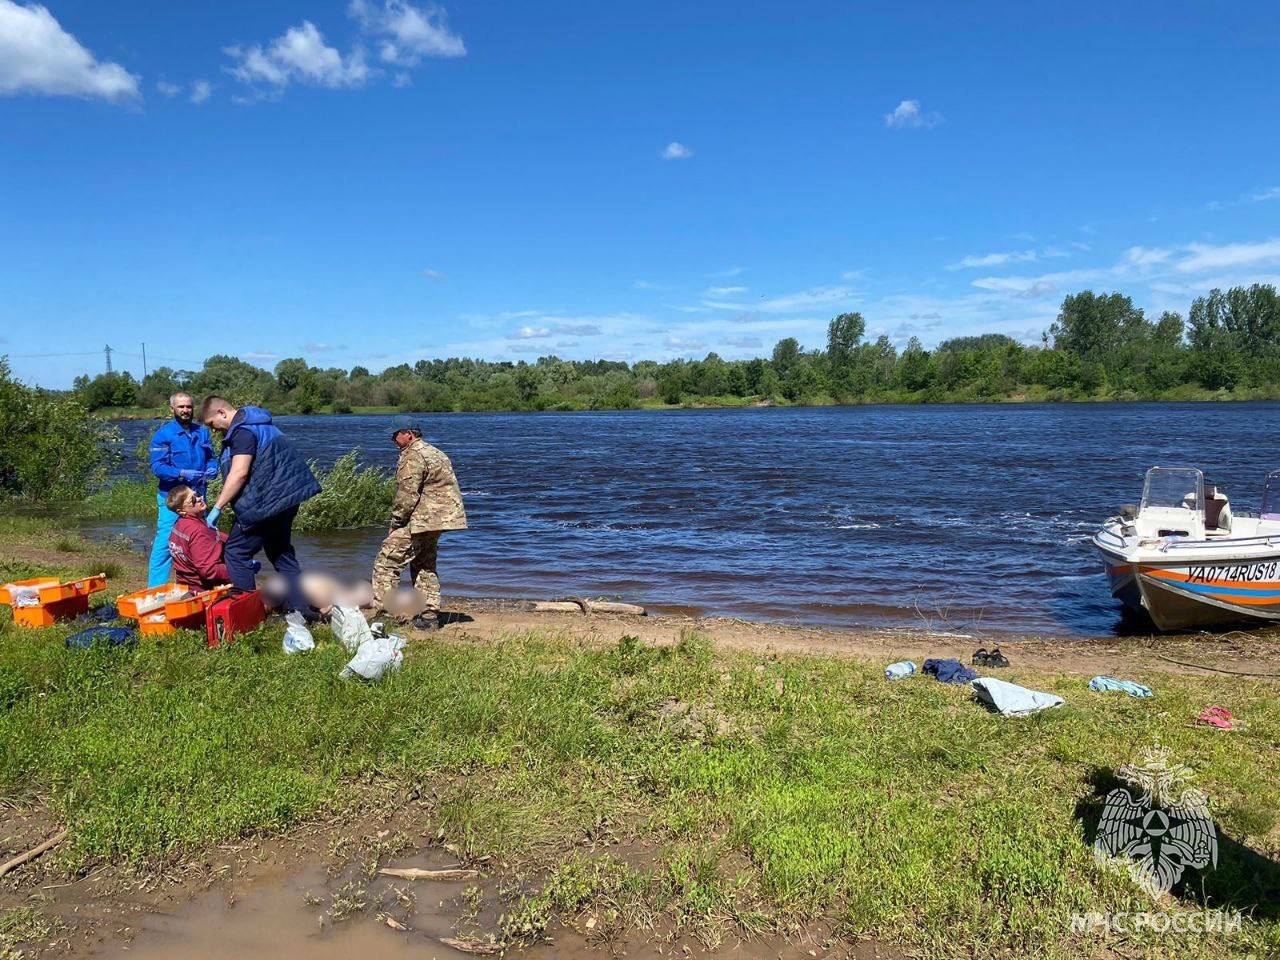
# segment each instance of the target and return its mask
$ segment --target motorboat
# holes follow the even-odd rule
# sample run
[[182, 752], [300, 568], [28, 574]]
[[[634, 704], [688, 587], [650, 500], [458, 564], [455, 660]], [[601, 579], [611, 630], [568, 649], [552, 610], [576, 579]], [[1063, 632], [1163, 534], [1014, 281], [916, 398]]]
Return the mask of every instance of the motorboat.
[[1091, 541], [1102, 557], [1113, 595], [1134, 611], [1144, 614], [1162, 631], [1210, 629], [1228, 626], [1280, 623], [1280, 469], [1268, 474], [1264, 486], [1259, 514], [1232, 511], [1227, 495], [1214, 484], [1206, 484], [1202, 470], [1186, 467], [1153, 467], [1147, 472], [1139, 508], [1123, 507], [1121, 515], [1108, 519]]

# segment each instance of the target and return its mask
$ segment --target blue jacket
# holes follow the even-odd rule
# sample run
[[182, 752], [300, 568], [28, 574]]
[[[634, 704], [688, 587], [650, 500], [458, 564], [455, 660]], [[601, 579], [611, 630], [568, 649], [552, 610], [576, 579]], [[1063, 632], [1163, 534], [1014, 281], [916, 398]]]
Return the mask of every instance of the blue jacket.
[[270, 413], [261, 407], [246, 406], [237, 412], [224, 438], [221, 456], [222, 475], [225, 480], [230, 468], [231, 458], [230, 441], [238, 430], [251, 431], [257, 439], [257, 447], [245, 485], [232, 503], [238, 524], [251, 526], [299, 505], [322, 491], [307, 463], [284, 434], [272, 424]]
[[207, 482], [217, 475], [218, 465], [208, 428], [194, 423], [186, 429], [173, 418], [156, 430], [152, 438], [149, 453], [150, 468], [159, 481], [159, 492], [166, 493], [180, 483], [189, 486], [200, 495], [205, 494]]

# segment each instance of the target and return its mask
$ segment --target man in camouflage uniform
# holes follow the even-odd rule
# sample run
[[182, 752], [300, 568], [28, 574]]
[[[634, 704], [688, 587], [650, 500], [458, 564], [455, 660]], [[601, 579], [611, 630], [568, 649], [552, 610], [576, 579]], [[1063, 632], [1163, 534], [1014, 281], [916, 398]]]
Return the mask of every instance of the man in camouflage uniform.
[[376, 602], [383, 609], [398, 587], [403, 569], [409, 567], [414, 586], [425, 607], [411, 622], [421, 630], [437, 630], [441, 597], [436, 568], [438, 540], [442, 531], [466, 529], [467, 525], [461, 493], [448, 455], [422, 440], [419, 424], [411, 418], [397, 418], [393, 425], [392, 439], [400, 450], [396, 479], [396, 490], [391, 512], [390, 530], [374, 562], [373, 587]]

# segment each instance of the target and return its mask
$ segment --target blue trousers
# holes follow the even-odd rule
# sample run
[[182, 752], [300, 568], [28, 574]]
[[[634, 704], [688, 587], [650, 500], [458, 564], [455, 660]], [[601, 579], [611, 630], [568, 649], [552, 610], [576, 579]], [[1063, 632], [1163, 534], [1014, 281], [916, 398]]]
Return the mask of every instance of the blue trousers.
[[166, 493], [157, 493], [157, 530], [150, 555], [148, 575], [148, 587], [162, 586], [172, 580], [172, 561], [168, 544], [170, 534], [178, 516], [165, 505]]
[[287, 604], [290, 610], [307, 611], [309, 607], [301, 591], [299, 580], [301, 571], [291, 539], [293, 523], [298, 509], [293, 508], [249, 526], [244, 526], [238, 519], [233, 525], [225, 546], [224, 557], [232, 584], [239, 589], [249, 591], [256, 589], [256, 582], [252, 565], [253, 558], [260, 551], [264, 552], [274, 569], [286, 579], [289, 589]]

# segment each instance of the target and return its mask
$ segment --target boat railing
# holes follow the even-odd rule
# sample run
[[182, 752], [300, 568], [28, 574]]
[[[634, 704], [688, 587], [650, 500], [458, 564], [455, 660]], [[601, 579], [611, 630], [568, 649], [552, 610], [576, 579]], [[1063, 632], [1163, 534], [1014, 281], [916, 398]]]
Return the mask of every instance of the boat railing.
[[1114, 532], [1111, 528], [1113, 524], [1117, 524], [1122, 522], [1122, 518], [1118, 517], [1114, 517], [1108, 519], [1095, 536], [1095, 540], [1099, 542], [1118, 547], [1122, 549], [1127, 546], [1127, 542], [1125, 538]]
[[1167, 539], [1163, 540], [1160, 546], [1160, 551], [1195, 549], [1208, 546], [1217, 547], [1235, 547], [1257, 545], [1272, 547], [1280, 544], [1280, 534], [1238, 538], [1215, 538], [1211, 540], [1195, 540]]

